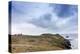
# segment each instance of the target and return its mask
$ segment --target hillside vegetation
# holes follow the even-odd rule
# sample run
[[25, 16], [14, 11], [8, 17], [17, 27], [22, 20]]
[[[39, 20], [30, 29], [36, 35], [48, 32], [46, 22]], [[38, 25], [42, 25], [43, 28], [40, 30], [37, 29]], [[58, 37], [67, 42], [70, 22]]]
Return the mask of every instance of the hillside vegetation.
[[14, 53], [15, 52], [27, 52], [40, 51], [47, 51], [54, 50], [58, 50], [71, 49], [71, 46], [70, 41], [62, 37], [61, 35], [57, 34], [43, 34], [39, 35], [8, 35], [11, 36], [11, 43], [9, 45], [11, 49], [10, 48], [10, 52]]

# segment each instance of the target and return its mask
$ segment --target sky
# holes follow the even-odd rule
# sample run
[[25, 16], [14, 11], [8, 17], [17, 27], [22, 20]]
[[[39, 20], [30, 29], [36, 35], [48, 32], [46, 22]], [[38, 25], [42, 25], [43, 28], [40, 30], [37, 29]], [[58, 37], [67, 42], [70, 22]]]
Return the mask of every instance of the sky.
[[10, 7], [11, 5], [11, 13], [9, 12], [11, 15], [11, 33], [14, 34], [22, 33], [23, 34], [28, 34], [33, 35], [45, 33], [51, 33], [55, 34], [53, 33], [66, 34], [73, 33], [77, 33], [78, 27], [78, 15], [77, 17], [78, 13], [78, 9], [77, 5], [62, 4], [48, 3], [31, 2], [26, 2], [16, 1], [12, 1]]

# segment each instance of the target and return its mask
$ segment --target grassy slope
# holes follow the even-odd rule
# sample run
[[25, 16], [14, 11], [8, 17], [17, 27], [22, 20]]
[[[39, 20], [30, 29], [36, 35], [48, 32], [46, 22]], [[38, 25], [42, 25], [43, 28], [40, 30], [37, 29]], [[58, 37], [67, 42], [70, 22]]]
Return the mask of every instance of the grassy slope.
[[46, 51], [51, 50], [59, 50], [66, 49], [64, 45], [64, 38], [61, 36], [57, 34], [43, 34], [41, 35], [36, 36], [28, 35], [24, 35], [20, 36], [22, 35], [17, 36], [13, 35], [11, 36], [12, 40], [12, 45], [11, 46], [12, 52], [25, 52], [38, 51], [44, 51], [48, 50]]

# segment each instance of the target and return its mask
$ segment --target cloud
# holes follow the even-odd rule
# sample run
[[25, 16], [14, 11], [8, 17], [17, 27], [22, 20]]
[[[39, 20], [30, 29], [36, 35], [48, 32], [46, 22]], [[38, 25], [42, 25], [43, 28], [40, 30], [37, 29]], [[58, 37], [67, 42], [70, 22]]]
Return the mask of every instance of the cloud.
[[17, 33], [28, 34], [33, 35], [38, 34], [47, 33], [47, 30], [43, 28], [35, 26], [35, 25], [28, 23], [23, 23], [19, 24], [12, 24], [12, 34], [17, 34], [15, 33], [19, 34]]
[[49, 14], [45, 14], [36, 19], [34, 19], [31, 21], [29, 22], [37, 26], [45, 28], [49, 28], [47, 27], [50, 26], [51, 20], [51, 15]]
[[22, 32], [20, 33], [31, 34], [38, 34], [47, 32], [48, 33], [77, 33], [77, 32], [78, 27], [77, 29], [78, 22], [77, 24], [78, 19], [77, 12], [77, 6], [75, 5], [71, 5], [61, 4], [57, 4], [43, 3], [39, 3], [25, 2], [13, 2], [12, 5], [12, 33], [18, 33]]
[[[37, 18], [46, 13], [50, 13], [52, 8], [47, 7], [50, 5], [46, 3], [37, 3], [33, 2], [35, 3], [31, 2], [18, 2], [14, 1], [13, 3], [12, 1], [12, 17], [15, 19], [12, 19], [14, 24], [14, 22], [21, 22], [22, 20], [22, 22], [26, 20], [27, 20], [27, 21], [32, 19], [33, 18]], [[23, 20], [23, 18], [24, 18], [24, 19]], [[18, 19], [19, 19], [19, 20], [18, 21]]]
[[73, 5], [65, 4], [50, 4], [50, 8], [51, 6], [53, 8], [53, 12], [56, 12], [57, 16], [61, 18], [64, 18], [69, 17], [75, 14], [75, 12], [79, 12], [78, 11], [77, 5]]

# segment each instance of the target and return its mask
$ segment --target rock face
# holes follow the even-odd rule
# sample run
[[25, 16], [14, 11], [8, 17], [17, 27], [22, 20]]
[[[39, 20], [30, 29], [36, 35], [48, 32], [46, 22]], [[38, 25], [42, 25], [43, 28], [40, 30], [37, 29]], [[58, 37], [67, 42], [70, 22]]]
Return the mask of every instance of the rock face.
[[65, 39], [64, 38], [64, 42], [66, 49], [71, 49], [71, 44], [69, 40]]
[[13, 35], [9, 35], [11, 36], [11, 43], [9, 44], [10, 46], [11, 51], [9, 52], [26, 52], [39, 51], [45, 51], [56, 50], [60, 50], [71, 49], [71, 46], [70, 41], [62, 37], [61, 35], [57, 34], [42, 34], [40, 35], [33, 35], [35, 36], [31, 35], [17, 35], [19, 36], [15, 35], [17, 36]]

